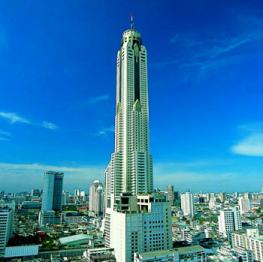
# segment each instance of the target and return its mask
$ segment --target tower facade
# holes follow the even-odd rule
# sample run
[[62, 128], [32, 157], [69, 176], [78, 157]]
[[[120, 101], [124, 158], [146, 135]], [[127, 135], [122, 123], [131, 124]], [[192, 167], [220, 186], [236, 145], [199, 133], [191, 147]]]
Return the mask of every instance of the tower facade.
[[193, 217], [194, 215], [194, 207], [193, 196], [190, 192], [186, 192], [182, 194], [181, 195], [181, 208], [183, 212], [184, 216], [186, 216]]
[[105, 172], [106, 196], [105, 223], [105, 238], [106, 246], [115, 249], [116, 262], [133, 262], [135, 252], [145, 252], [172, 249], [171, 213], [171, 207], [166, 195], [161, 193], [153, 193], [153, 184], [152, 159], [149, 147], [149, 118], [148, 95], [147, 56], [146, 48], [142, 43], [141, 35], [132, 25], [130, 29], [125, 31], [122, 35], [121, 45], [118, 51], [117, 56], [116, 99], [115, 132], [115, 149], [111, 156], [110, 162]]
[[94, 212], [97, 215], [102, 215], [104, 206], [103, 203], [104, 203], [103, 198], [103, 188], [102, 184], [99, 180], [95, 180], [91, 185], [89, 189], [89, 210]]
[[115, 150], [111, 157], [111, 159], [105, 174], [106, 176], [106, 183], [107, 199], [109, 200], [112, 193], [117, 199], [121, 193], [125, 192], [135, 194], [148, 193], [152, 192], [153, 187], [152, 172], [152, 159], [149, 148], [149, 118], [148, 95], [147, 57], [146, 49], [142, 42], [140, 33], [132, 27], [123, 33], [120, 48], [117, 53], [116, 96], [115, 134]]
[[63, 180], [64, 174], [61, 172], [48, 171], [44, 173], [44, 182], [42, 200], [42, 206], [41, 210], [39, 214], [39, 223], [42, 227], [43, 226], [47, 224], [57, 224], [61, 223], [62, 198], [63, 184]]
[[241, 221], [240, 212], [236, 207], [232, 207], [234, 208], [228, 209], [220, 210], [220, 214], [218, 217], [218, 221], [219, 233], [221, 233], [224, 237], [228, 237], [230, 239], [232, 231], [238, 231], [236, 230], [242, 229], [242, 225]]
[[6, 207], [1, 208], [0, 206], [0, 260], [4, 255], [4, 251], [9, 239], [10, 239], [12, 235], [12, 231], [13, 223], [14, 212], [11, 208], [7, 207]]
[[64, 174], [60, 172], [48, 171], [44, 173], [44, 183], [42, 201], [42, 210], [45, 211], [50, 211], [52, 210], [57, 211], [61, 211], [62, 205], [62, 200], [63, 180]]

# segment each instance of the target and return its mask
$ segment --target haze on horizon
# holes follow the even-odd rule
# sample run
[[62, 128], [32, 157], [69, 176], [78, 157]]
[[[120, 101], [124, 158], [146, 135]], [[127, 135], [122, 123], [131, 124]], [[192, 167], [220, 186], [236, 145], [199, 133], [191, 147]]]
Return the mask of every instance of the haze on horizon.
[[263, 86], [262, 64], [263, 52], [263, 3], [259, 1], [168, 1], [116, 1], [58, 1], [54, 2], [48, 1], [4, 1], [0, 2], [0, 142], [0, 189], [8, 192], [28, 190], [42, 187], [43, 171], [51, 169], [65, 172], [65, 189], [72, 190], [79, 187], [86, 191], [92, 179], [102, 179], [114, 145], [115, 86], [116, 82], [116, 54], [120, 44], [122, 32], [129, 27], [129, 15], [133, 14], [136, 28], [141, 34], [148, 53], [150, 124], [150, 141], [154, 164], [154, 185], [163, 188], [172, 183], [176, 190], [208, 191], [259, 191], [263, 183]]

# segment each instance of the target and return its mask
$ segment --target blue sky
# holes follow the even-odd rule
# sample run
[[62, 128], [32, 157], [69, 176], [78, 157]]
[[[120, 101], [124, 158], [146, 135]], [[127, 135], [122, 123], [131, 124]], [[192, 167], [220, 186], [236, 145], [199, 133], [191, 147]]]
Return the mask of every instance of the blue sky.
[[263, 73], [263, 1], [162, 1], [89, 1], [85, 0], [71, 1], [0, 1], [0, 188], [8, 191], [29, 190], [33, 187], [41, 187], [43, 170], [52, 169], [65, 171], [65, 188], [71, 190], [76, 187], [87, 189], [92, 179], [97, 178], [103, 179], [103, 173], [114, 147], [115, 73], [116, 52], [120, 45], [121, 32], [129, 27], [129, 15], [133, 14], [136, 28], [140, 31], [148, 51], [151, 149], [154, 160], [154, 179], [156, 187], [164, 188], [168, 184], [173, 184], [176, 189], [183, 191], [190, 188], [194, 191], [258, 191], [263, 184]]

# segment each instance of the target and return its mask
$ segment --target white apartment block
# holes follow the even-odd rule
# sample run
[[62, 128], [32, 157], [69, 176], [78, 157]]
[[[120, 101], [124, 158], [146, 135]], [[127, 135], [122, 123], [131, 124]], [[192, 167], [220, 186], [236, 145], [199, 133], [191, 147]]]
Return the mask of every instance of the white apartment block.
[[238, 202], [239, 207], [241, 215], [242, 214], [244, 214], [250, 211], [251, 209], [251, 202], [249, 198], [247, 197], [239, 197]]
[[104, 195], [102, 183], [98, 180], [95, 180], [91, 185], [89, 189], [89, 210], [94, 212], [97, 215], [101, 215], [103, 214], [104, 204]]
[[3, 208], [0, 208], [0, 258], [4, 256], [5, 248], [8, 242], [12, 235], [13, 217], [14, 215], [13, 210], [7, 207]]
[[232, 244], [233, 248], [243, 248], [248, 251], [251, 251], [253, 256], [253, 261], [258, 262], [262, 262], [263, 260], [263, 235], [259, 235], [259, 230], [257, 229], [248, 229], [245, 231], [241, 231], [233, 232], [232, 235]]
[[105, 232], [106, 236], [106, 243], [108, 247], [114, 248], [117, 262], [129, 262], [133, 261], [135, 252], [149, 252], [159, 250], [164, 250], [171, 249], [172, 245], [171, 216], [170, 204], [166, 197], [168, 196], [158, 193], [154, 193], [147, 195], [132, 196], [127, 194], [122, 194], [120, 198], [120, 202], [115, 204], [114, 208], [108, 208], [106, 212]]
[[241, 229], [242, 225], [241, 222], [240, 213], [238, 209], [234, 207], [235, 208], [220, 210], [220, 215], [218, 216], [218, 220], [219, 232], [225, 237], [230, 237], [231, 232]]
[[181, 208], [183, 212], [184, 216], [186, 216], [193, 217], [194, 215], [194, 208], [193, 197], [192, 193], [188, 192], [184, 193], [182, 193], [181, 196]]

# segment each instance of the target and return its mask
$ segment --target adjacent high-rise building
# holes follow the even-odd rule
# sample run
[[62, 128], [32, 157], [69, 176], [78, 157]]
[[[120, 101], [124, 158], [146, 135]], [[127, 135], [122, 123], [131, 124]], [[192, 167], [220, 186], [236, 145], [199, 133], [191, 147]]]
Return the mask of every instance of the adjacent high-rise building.
[[231, 234], [232, 232], [238, 230], [242, 228], [241, 220], [240, 215], [240, 211], [235, 207], [227, 209], [221, 210], [220, 209], [220, 213], [218, 217], [218, 221], [219, 231], [224, 237], [228, 237], [230, 240]]
[[239, 207], [241, 215], [242, 214], [244, 214], [250, 211], [251, 209], [251, 202], [249, 198], [243, 197], [239, 197], [238, 202]]
[[5, 248], [8, 242], [8, 241], [12, 235], [13, 221], [14, 212], [11, 208], [7, 207], [2, 207], [4, 208], [0, 208], [0, 258], [4, 256], [4, 254]]
[[152, 167], [152, 159], [149, 147], [149, 119], [148, 96], [147, 54], [145, 46], [143, 45], [140, 33], [132, 27], [131, 29], [125, 31], [122, 36], [121, 46], [117, 53], [116, 98], [115, 133], [115, 150], [111, 157], [110, 162], [106, 171], [106, 179], [107, 203], [111, 199], [110, 195], [114, 193], [115, 199], [118, 198], [121, 193], [125, 192], [129, 192], [133, 194], [143, 194], [152, 192], [153, 188]]
[[142, 42], [141, 34], [133, 28], [133, 22], [131, 28], [123, 33], [120, 48], [117, 54], [117, 66], [116, 105], [115, 128], [115, 149], [105, 173], [106, 195], [105, 230], [105, 236], [106, 246], [114, 249], [117, 262], [129, 262], [134, 261], [134, 253], [171, 249], [172, 245], [171, 216], [170, 204], [165, 194], [159, 193], [153, 193], [152, 159], [149, 147], [149, 119], [148, 96], [147, 55], [146, 49]]
[[171, 205], [173, 206], [175, 203], [175, 196], [174, 187], [172, 185], [168, 185], [167, 188], [168, 198], [170, 202]]
[[193, 197], [192, 193], [188, 192], [186, 192], [181, 194], [181, 208], [183, 212], [184, 216], [186, 216], [193, 217], [194, 215], [194, 206]]
[[220, 192], [218, 196], [219, 199], [221, 203], [224, 203], [226, 198], [226, 193], [224, 192]]
[[44, 184], [42, 198], [42, 205], [41, 210], [39, 216], [39, 222], [41, 226], [45, 225], [46, 224], [56, 224], [60, 223], [61, 219], [61, 217], [59, 213], [62, 209], [62, 200], [63, 184], [63, 180], [64, 174], [61, 172], [48, 171], [44, 173]]
[[209, 196], [209, 209], [214, 209], [216, 205], [215, 193], [214, 195], [214, 193], [210, 193]]
[[[250, 228], [245, 231], [243, 230], [237, 231], [232, 233], [232, 246], [234, 249], [239, 248], [241, 248], [246, 251], [250, 251], [252, 254], [252, 259], [246, 261], [263, 261], [263, 235], [259, 235], [259, 230], [257, 229]], [[245, 261], [247, 260], [242, 260]]]
[[103, 214], [104, 204], [104, 195], [102, 183], [98, 180], [95, 180], [91, 185], [89, 189], [89, 210], [94, 212], [97, 215], [101, 215]]
[[44, 173], [44, 183], [42, 199], [42, 210], [44, 211], [48, 211], [52, 210], [57, 211], [61, 211], [62, 205], [62, 198], [63, 184], [63, 180], [64, 174], [60, 172], [48, 171]]

